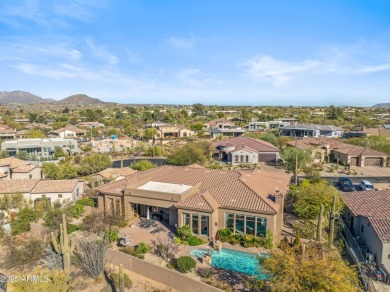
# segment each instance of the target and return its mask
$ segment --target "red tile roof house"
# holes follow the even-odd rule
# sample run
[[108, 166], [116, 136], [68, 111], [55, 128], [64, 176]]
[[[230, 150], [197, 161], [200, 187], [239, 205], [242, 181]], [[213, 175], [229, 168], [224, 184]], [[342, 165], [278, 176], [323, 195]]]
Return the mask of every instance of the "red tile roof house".
[[367, 191], [346, 193], [343, 194], [343, 199], [346, 205], [345, 211], [343, 215], [345, 223], [355, 238], [358, 237], [364, 242], [368, 252], [375, 255], [375, 261], [378, 266], [384, 265], [388, 272], [390, 269], [390, 190], [384, 190], [380, 191], [374, 190]]
[[267, 142], [260, 140], [241, 136], [211, 143], [211, 148], [213, 152], [213, 157], [218, 160], [225, 161], [234, 164], [252, 163], [263, 162], [276, 162], [279, 158], [279, 149], [273, 145]]
[[268, 229], [274, 234], [280, 234], [282, 229], [284, 198], [288, 190], [291, 175], [261, 170], [257, 170], [250, 172], [228, 171], [216, 170], [199, 167], [162, 166], [148, 171], [135, 173], [122, 180], [104, 185], [98, 188], [98, 207], [101, 212], [121, 214], [128, 220], [138, 215], [147, 218], [160, 217], [168, 222], [172, 226], [190, 225], [193, 233], [204, 238], [214, 238], [218, 230], [229, 226], [235, 233], [244, 234], [264, 235]]

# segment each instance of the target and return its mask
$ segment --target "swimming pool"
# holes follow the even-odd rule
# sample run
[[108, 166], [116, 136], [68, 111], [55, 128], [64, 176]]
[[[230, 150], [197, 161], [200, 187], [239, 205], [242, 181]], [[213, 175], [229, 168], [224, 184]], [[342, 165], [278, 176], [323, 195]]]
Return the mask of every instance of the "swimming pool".
[[[212, 261], [211, 264], [212, 266], [224, 269], [231, 270], [247, 274], [253, 276], [257, 276], [258, 279], [267, 279], [269, 275], [264, 274], [259, 271], [260, 265], [257, 257], [258, 255], [245, 252], [236, 251], [228, 249], [222, 249], [221, 251], [200, 249], [194, 249], [190, 251], [190, 255], [195, 257], [202, 258], [206, 253], [210, 253], [212, 257]], [[265, 256], [265, 254], [259, 254], [259, 256]]]

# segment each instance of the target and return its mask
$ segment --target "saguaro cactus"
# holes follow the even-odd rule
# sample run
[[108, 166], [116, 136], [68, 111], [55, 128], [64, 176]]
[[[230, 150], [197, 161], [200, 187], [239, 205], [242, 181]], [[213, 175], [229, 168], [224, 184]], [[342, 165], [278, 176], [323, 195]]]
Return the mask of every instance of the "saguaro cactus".
[[336, 195], [334, 195], [330, 212], [329, 221], [329, 233], [328, 244], [330, 248], [333, 244], [334, 234], [334, 228], [336, 216], [335, 210], [336, 206]]
[[320, 207], [320, 211], [318, 216], [317, 231], [317, 236], [316, 240], [319, 241], [321, 241], [322, 235], [322, 224], [323, 210], [323, 206], [321, 203]]
[[60, 225], [60, 241], [58, 245], [57, 240], [54, 233], [52, 231], [51, 236], [51, 241], [53, 245], [55, 251], [63, 256], [63, 268], [65, 272], [69, 272], [70, 268], [70, 256], [71, 254], [74, 250], [75, 245], [74, 236], [70, 234], [70, 238], [68, 238], [67, 229], [66, 218], [64, 213], [63, 216], [63, 224]]
[[119, 266], [119, 290], [120, 292], [124, 292], [124, 283], [125, 285], [124, 281], [123, 266], [121, 263]]

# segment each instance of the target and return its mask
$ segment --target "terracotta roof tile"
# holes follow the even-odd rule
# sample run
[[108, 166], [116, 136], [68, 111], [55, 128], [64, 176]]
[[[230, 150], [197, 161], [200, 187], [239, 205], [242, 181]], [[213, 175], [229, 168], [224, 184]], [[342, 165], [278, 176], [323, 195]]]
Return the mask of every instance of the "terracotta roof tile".
[[290, 176], [283, 173], [269, 172], [262, 170], [242, 173], [237, 171], [230, 171], [214, 170], [205, 168], [170, 166], [162, 166], [157, 168], [131, 175], [120, 181], [107, 184], [97, 188], [100, 193], [121, 195], [125, 187], [140, 181], [148, 179], [152, 181], [159, 182], [194, 186], [200, 183], [200, 191], [195, 195], [176, 204], [179, 207], [208, 211], [212, 211], [220, 207], [272, 213], [277, 212], [279, 206], [270, 199], [269, 195], [273, 195], [278, 191], [286, 193], [290, 180]]
[[15, 173], [27, 173], [36, 168], [38, 166], [34, 165], [22, 165], [17, 167], [12, 170]]
[[214, 142], [211, 144], [211, 148], [220, 150], [219, 149], [222, 147], [230, 146], [234, 146], [237, 149], [241, 149], [245, 148], [250, 149], [253, 151], [262, 152], [279, 152], [279, 149], [270, 143], [260, 140], [248, 137], [242, 136], [238, 137], [236, 137], [219, 141]]
[[13, 180], [0, 180], [0, 192], [1, 194], [18, 193], [30, 193], [38, 182], [39, 182], [39, 179], [15, 179]]
[[385, 243], [390, 242], [390, 218], [368, 218], [375, 232], [380, 240]]
[[13, 157], [10, 157], [6, 158], [0, 159], [0, 166], [8, 166], [11, 168], [15, 168], [20, 166], [31, 165], [31, 163], [32, 162], [23, 160]]
[[31, 193], [62, 193], [60, 192], [68, 193], [73, 192], [79, 180], [75, 179], [71, 180], [39, 180], [37, 184], [34, 187]]
[[390, 190], [384, 190], [380, 191], [374, 190], [368, 190], [370, 191], [353, 192], [347, 193], [343, 193], [343, 199], [345, 203], [355, 216], [359, 216], [381, 218], [390, 218]]
[[128, 167], [123, 167], [125, 168], [108, 168], [98, 173], [98, 174], [107, 179], [114, 179], [118, 177], [119, 176], [127, 176], [132, 174], [136, 172], [136, 170], [134, 170]]

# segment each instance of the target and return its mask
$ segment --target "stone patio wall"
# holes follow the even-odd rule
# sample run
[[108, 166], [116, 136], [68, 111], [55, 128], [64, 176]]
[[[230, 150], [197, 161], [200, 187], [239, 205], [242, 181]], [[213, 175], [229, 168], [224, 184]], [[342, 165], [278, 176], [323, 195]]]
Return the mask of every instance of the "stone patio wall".
[[221, 292], [222, 290], [216, 288], [199, 281], [198, 281], [178, 272], [153, 264], [118, 251], [110, 250], [108, 252], [108, 261], [110, 264], [117, 265], [122, 264], [124, 268], [165, 285], [182, 292]]

